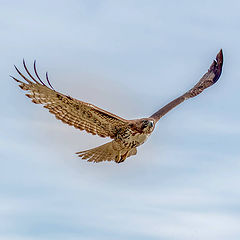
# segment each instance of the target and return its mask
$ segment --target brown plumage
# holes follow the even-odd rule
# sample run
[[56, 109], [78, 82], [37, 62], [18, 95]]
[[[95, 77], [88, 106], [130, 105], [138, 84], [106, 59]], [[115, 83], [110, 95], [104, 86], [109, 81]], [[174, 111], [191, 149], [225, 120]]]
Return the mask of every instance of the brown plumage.
[[156, 122], [169, 111], [184, 101], [188, 99], [196, 96], [204, 90], [214, 84], [219, 78], [221, 74], [223, 62], [223, 56], [221, 49], [209, 69], [194, 87], [159, 110], [148, 118], [145, 118], [133, 120], [126, 120], [91, 104], [81, 101], [60, 93], [54, 90], [48, 78], [48, 74], [46, 72], [46, 79], [49, 86], [46, 85], [40, 78], [36, 69], [36, 62], [34, 62], [34, 70], [36, 77], [31, 74], [27, 68], [23, 59], [23, 65], [29, 77], [25, 77], [18, 69], [15, 65], [15, 68], [18, 73], [26, 82], [21, 81], [16, 78], [11, 76], [15, 80], [19, 83], [20, 88], [29, 92], [26, 94], [35, 104], [41, 104], [63, 122], [75, 127], [80, 130], [84, 130], [94, 135], [98, 135], [102, 137], [109, 137], [114, 140], [103, 145], [89, 150], [83, 151], [76, 153], [83, 159], [87, 159], [91, 162], [112, 161], [112, 160], [118, 163], [123, 162], [126, 158], [136, 154], [137, 152], [137, 147], [145, 142], [154, 129]]

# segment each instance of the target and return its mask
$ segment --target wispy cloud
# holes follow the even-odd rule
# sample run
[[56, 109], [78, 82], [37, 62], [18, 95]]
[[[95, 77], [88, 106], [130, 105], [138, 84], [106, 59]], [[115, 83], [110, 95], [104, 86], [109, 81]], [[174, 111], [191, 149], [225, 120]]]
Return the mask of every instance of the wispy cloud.
[[[1, 65], [2, 92], [0, 104], [1, 112], [0, 156], [1, 160], [0, 177], [0, 238], [6, 240], [85, 239], [89, 240], [136, 239], [177, 239], [235, 240], [240, 237], [239, 226], [239, 141], [240, 129], [239, 125], [238, 62], [239, 57], [237, 28], [239, 3], [233, 0], [227, 3], [216, 1], [211, 2], [175, 1], [170, 2], [142, 1], [88, 1], [48, 2], [16, 1], [3, 3], [0, 12], [0, 24], [2, 28]], [[60, 91], [96, 105], [128, 119], [147, 116], [192, 86], [207, 69], [220, 47], [224, 50], [225, 62], [221, 81], [196, 99], [190, 100], [161, 119], [154, 133], [146, 143], [140, 147], [137, 156], [132, 157], [122, 164], [109, 163], [93, 164], [79, 159], [74, 152], [97, 146], [108, 141], [64, 125], [39, 106], [31, 104], [8, 77], [14, 71], [12, 64], [20, 65], [23, 55], [31, 67], [31, 60], [38, 59], [40, 73], [48, 70], [54, 86]]]

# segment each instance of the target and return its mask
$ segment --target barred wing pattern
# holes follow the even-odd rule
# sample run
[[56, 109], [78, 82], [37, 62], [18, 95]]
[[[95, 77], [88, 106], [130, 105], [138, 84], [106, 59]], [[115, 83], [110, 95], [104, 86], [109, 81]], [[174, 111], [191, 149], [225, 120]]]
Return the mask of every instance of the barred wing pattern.
[[42, 104], [48, 109], [50, 113], [52, 113], [59, 119], [63, 122], [75, 127], [76, 128], [81, 130], [85, 130], [89, 133], [103, 137], [109, 137], [114, 139], [118, 133], [119, 129], [122, 129], [128, 125], [128, 121], [104, 110], [97, 107], [91, 104], [83, 102], [66, 95], [60, 93], [54, 90], [50, 82], [49, 83], [47, 72], [46, 75], [46, 79], [49, 85], [49, 87], [41, 80], [36, 70], [36, 62], [34, 62], [34, 69], [36, 76], [38, 80], [36, 80], [27, 68], [25, 63], [23, 59], [23, 64], [26, 71], [31, 80], [30, 80], [21, 73], [15, 65], [15, 68], [19, 74], [26, 82], [21, 81], [13, 76], [10, 76], [19, 83], [19, 87], [29, 92], [29, 93], [25, 95], [32, 99], [32, 102], [38, 104]]

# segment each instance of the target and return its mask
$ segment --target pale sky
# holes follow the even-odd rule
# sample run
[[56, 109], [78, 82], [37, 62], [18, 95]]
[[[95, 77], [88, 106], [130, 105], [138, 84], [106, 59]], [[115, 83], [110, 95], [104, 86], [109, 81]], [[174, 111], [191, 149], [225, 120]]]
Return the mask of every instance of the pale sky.
[[[193, 1], [111, 0], [25, 1], [2, 1], [0, 3], [1, 55], [0, 60], [1, 96], [0, 175], [0, 239], [7, 240], [161, 240], [235, 240], [240, 238], [240, 151], [239, 147], [240, 133], [240, 70], [239, 30], [240, 26], [239, 1]], [[95, 105], [127, 119], [147, 117], [164, 105], [193, 86], [207, 70], [221, 47], [224, 53], [223, 73], [218, 83], [197, 97], [186, 102], [169, 113], [158, 123], [154, 132], [145, 144], [138, 149], [138, 154], [121, 164], [106, 162], [95, 164], [84, 161], [76, 156], [75, 152], [95, 147], [109, 141], [77, 130], [58, 121], [43, 108], [30, 102], [8, 75], [17, 75], [12, 65], [16, 64], [21, 70], [23, 57], [31, 70], [33, 59], [37, 60], [39, 72], [42, 76], [46, 70], [56, 90]]]

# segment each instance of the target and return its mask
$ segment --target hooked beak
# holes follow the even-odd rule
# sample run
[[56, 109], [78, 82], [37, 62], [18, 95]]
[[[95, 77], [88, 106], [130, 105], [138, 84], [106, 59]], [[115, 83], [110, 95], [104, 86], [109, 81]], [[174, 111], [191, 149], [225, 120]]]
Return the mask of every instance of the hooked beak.
[[149, 121], [149, 126], [152, 128], [154, 126], [153, 121]]

